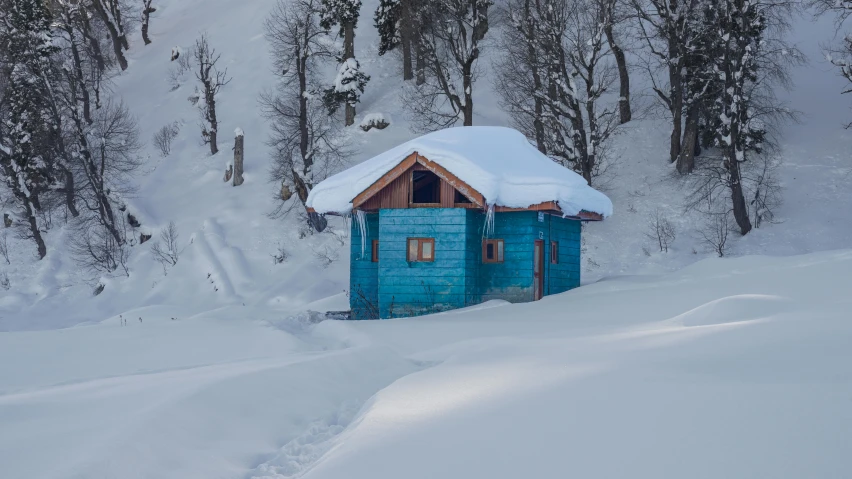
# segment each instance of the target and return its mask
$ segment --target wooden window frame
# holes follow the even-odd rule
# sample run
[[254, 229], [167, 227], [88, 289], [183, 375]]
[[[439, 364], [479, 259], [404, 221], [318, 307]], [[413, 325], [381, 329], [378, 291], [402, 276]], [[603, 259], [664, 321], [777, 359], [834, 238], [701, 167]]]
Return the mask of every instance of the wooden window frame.
[[[487, 264], [502, 263], [504, 262], [505, 252], [505, 243], [503, 239], [484, 239], [482, 242], [482, 262]], [[494, 245], [495, 258], [491, 259], [487, 258], [487, 247], [490, 243]], [[502, 251], [503, 253], [502, 258], [499, 252]]]
[[[426, 262], [430, 263], [435, 261], [435, 238], [415, 237], [409, 237], [406, 241], [406, 260], [409, 262]], [[417, 257], [415, 260], [411, 260], [410, 255], [410, 245], [412, 241], [417, 241]], [[432, 253], [431, 258], [427, 259], [423, 257], [423, 244], [427, 243], [430, 244]]]
[[371, 245], [371, 261], [375, 263], [379, 262], [379, 240], [377, 239], [373, 239]]
[[551, 241], [550, 244], [551, 249], [550, 250], [550, 264], [559, 264], [559, 257], [558, 259], [559, 251], [558, 253], [559, 248], [558, 241]]

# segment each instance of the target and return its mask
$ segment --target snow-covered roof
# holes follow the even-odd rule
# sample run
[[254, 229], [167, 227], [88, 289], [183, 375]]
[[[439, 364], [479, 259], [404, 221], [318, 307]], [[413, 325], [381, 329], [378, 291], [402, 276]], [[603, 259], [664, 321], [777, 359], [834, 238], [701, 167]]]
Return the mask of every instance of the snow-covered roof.
[[588, 186], [584, 178], [572, 171], [559, 165], [533, 147], [523, 134], [511, 128], [478, 126], [449, 128], [430, 133], [402, 144], [324, 180], [311, 189], [306, 205], [319, 213], [346, 213], [352, 210], [353, 199], [381, 178], [411, 154], [415, 152], [446, 169], [481, 194], [488, 205], [522, 208], [555, 200], [566, 216], [576, 216], [582, 211], [597, 213], [608, 218], [612, 213], [612, 203], [606, 195]]

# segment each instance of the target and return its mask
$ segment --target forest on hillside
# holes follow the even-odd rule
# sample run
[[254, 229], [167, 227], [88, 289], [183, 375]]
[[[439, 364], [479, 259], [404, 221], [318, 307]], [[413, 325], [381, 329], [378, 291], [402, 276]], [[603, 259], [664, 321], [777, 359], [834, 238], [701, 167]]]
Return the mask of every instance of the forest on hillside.
[[[345, 131], [386, 127], [383, 115], [367, 115], [355, 126], [358, 103], [373, 84], [358, 59], [364, 46], [354, 33], [375, 28], [378, 53], [395, 59], [411, 130], [416, 133], [476, 124], [477, 92], [490, 87], [513, 124], [543, 154], [583, 176], [591, 186], [619, 164], [611, 145], [625, 125], [647, 116], [665, 116], [671, 133], [667, 151], [659, 151], [680, 182], [678, 205], [705, 218], [700, 234], [717, 254], [724, 255], [729, 234], [742, 235], [773, 221], [775, 209], [784, 196], [777, 177], [780, 128], [796, 121], [799, 114], [779, 98], [778, 92], [791, 87], [790, 68], [809, 61], [790, 37], [792, 21], [804, 15], [831, 16], [841, 32], [852, 7], [848, 2], [765, 0], [381, 0], [375, 11], [362, 11], [361, 0], [279, 0], [264, 21], [263, 33], [279, 81], [256, 98], [246, 99], [268, 123], [269, 195], [277, 197], [277, 206], [266, 214], [299, 216], [310, 229], [323, 231], [328, 219], [304, 209], [313, 185], [344, 168], [353, 151]], [[48, 231], [62, 227], [71, 233], [61, 236], [78, 267], [96, 274], [129, 274], [128, 262], [134, 247], [151, 240], [151, 253], [166, 269], [178, 262], [177, 229], [172, 223], [157, 234], [139, 232], [139, 219], [127, 208], [146, 160], [142, 152], [149, 143], [163, 158], [170, 155], [172, 141], [184, 127], [214, 155], [225, 156], [217, 103], [226, 90], [235, 73], [206, 33], [201, 33], [190, 48], [172, 47], [170, 77], [175, 89], [187, 81], [194, 86], [195, 125], [166, 124], [151, 138], [141, 138], [137, 117], [113, 87], [117, 75], [135, 75], [127, 51], [148, 48], [162, 14], [155, 0], [0, 0], [0, 205], [4, 223], [0, 229], [0, 259], [10, 264], [10, 241], [25, 241], [39, 260], [53, 248]], [[852, 38], [840, 35], [823, 49], [837, 73], [852, 82]], [[659, 212], [651, 218], [648, 233], [663, 251], [676, 235], [671, 218]], [[226, 161], [224, 179], [238, 186], [242, 181], [242, 155]], [[637, 102], [636, 84], [649, 85], [650, 97]], [[483, 63], [488, 60], [492, 78], [483, 78]]]

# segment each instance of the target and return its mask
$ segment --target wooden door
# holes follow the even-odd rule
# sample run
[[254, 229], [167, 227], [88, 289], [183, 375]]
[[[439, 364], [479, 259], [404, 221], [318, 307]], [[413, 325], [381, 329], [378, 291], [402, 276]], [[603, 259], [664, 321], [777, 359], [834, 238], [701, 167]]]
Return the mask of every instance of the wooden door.
[[544, 286], [544, 240], [535, 240], [534, 255], [534, 300], [539, 300], [542, 298]]

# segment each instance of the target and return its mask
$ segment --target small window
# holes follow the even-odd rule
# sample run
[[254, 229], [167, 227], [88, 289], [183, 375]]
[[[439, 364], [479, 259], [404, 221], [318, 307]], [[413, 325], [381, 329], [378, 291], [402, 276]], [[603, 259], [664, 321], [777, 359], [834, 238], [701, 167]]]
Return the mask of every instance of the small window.
[[502, 263], [504, 259], [504, 240], [500, 239], [491, 239], [487, 240], [483, 240], [483, 251], [482, 255], [483, 259], [483, 263]]
[[372, 262], [378, 262], [379, 258], [379, 240], [372, 240]]
[[408, 262], [434, 262], [434, 246], [435, 242], [434, 238], [408, 238]]
[[553, 264], [557, 264], [559, 263], [558, 258], [558, 242], [556, 241], [551, 241], [550, 262]]

